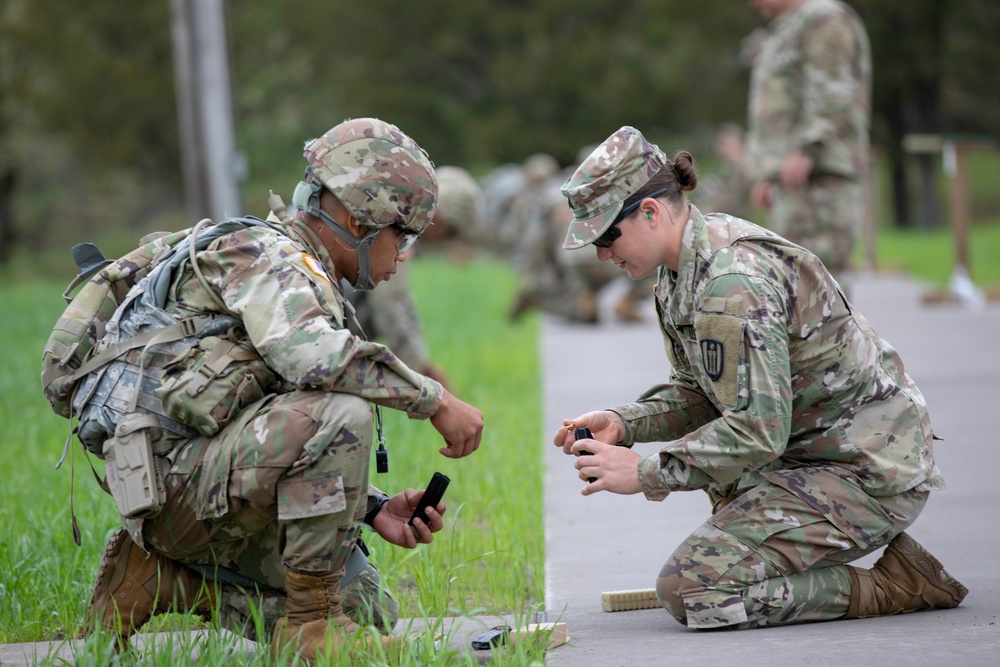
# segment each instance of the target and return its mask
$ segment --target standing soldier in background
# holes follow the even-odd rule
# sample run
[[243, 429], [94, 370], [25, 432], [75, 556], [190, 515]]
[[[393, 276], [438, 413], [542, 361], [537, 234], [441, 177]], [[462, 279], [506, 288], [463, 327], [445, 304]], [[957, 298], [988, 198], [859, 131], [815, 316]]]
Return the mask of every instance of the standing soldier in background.
[[733, 123], [724, 123], [719, 129], [716, 136], [715, 151], [720, 160], [720, 165], [716, 172], [704, 178], [700, 189], [703, 190], [696, 202], [700, 209], [709, 212], [723, 212], [744, 219], [750, 218], [750, 184], [745, 165], [745, 133], [742, 127]]
[[871, 105], [871, 59], [869, 43], [862, 23], [855, 11], [839, 0], [748, 0], [769, 25], [764, 33], [758, 32], [752, 59], [746, 165], [754, 182], [751, 192], [752, 204], [771, 213], [770, 226], [776, 233], [814, 252], [844, 288], [857, 228], [864, 216]]

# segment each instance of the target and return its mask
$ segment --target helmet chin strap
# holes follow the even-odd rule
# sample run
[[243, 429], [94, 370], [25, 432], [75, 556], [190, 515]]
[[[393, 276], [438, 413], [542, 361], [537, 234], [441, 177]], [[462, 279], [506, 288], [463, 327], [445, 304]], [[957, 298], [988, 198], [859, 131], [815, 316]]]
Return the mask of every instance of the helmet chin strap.
[[368, 291], [375, 288], [375, 284], [372, 280], [370, 272], [371, 268], [370, 250], [380, 229], [370, 229], [362, 237], [356, 237], [343, 227], [325, 211], [320, 208], [320, 195], [323, 187], [317, 182], [300, 181], [293, 194], [292, 203], [309, 214], [319, 218], [350, 247], [356, 251], [358, 262], [358, 276], [353, 288], [362, 291]]

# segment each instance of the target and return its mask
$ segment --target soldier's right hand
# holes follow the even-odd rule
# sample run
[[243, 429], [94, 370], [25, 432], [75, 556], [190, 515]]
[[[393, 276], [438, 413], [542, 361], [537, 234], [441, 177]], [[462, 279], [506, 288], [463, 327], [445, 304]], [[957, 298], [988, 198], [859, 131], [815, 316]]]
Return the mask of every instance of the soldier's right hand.
[[563, 421], [563, 426], [558, 429], [553, 439], [554, 444], [563, 448], [565, 454], [573, 454], [572, 447], [575, 441], [574, 428], [590, 428], [594, 439], [609, 445], [614, 445], [622, 440], [626, 434], [624, 421], [620, 415], [611, 411], [606, 410], [586, 413], [574, 419], [567, 419]]
[[483, 415], [478, 409], [458, 399], [445, 389], [439, 408], [430, 419], [431, 423], [443, 437], [446, 446], [439, 450], [442, 455], [451, 458], [461, 458], [474, 452], [480, 444], [483, 426]]

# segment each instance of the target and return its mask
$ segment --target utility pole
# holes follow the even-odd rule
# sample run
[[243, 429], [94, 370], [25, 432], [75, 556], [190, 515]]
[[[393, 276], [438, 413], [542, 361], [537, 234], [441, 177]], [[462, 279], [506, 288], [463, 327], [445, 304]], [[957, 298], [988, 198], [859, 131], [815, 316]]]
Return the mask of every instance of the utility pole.
[[224, 8], [224, 0], [171, 0], [173, 44], [185, 198], [189, 213], [195, 218], [210, 217], [215, 220], [242, 214], [238, 184], [245, 174], [245, 165], [241, 154], [236, 151]]

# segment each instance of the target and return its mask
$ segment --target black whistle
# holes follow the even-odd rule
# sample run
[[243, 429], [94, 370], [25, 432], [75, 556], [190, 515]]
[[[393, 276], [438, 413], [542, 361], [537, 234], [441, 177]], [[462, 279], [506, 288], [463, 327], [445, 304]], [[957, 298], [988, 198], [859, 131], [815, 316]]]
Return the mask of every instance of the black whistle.
[[388, 473], [388, 450], [381, 445], [376, 452], [376, 468], [378, 473]]

